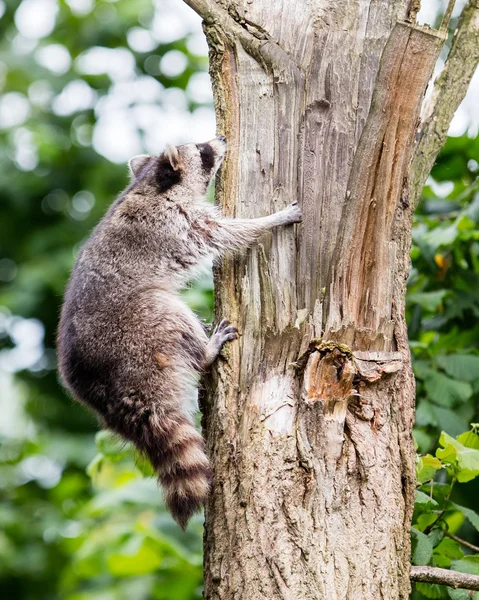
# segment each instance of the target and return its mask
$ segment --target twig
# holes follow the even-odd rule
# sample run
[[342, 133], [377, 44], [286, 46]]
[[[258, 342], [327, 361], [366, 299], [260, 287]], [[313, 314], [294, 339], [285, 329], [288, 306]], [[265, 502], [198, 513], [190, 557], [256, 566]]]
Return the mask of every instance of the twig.
[[455, 484], [458, 478], [454, 477], [453, 478], [450, 486], [449, 493], [445, 496], [444, 501], [444, 507], [440, 513], [439, 512], [439, 517], [430, 525], [423, 531], [427, 535], [431, 531], [433, 527], [437, 525], [444, 515], [447, 510], [447, 504], [449, 500], [453, 490]]
[[[416, 204], [423, 186], [434, 164], [437, 155], [446, 139], [450, 123], [456, 110], [466, 94], [469, 84], [479, 62], [479, 45], [477, 41], [479, 34], [479, 0], [469, 0], [463, 10], [457, 26], [451, 48], [444, 67], [441, 73], [435, 82], [433, 92], [423, 111], [423, 123], [419, 133], [419, 141], [416, 147], [411, 166], [411, 177], [410, 200], [412, 204]], [[452, 8], [450, 2], [448, 9]]]
[[456, 541], [462, 545], [472, 550], [477, 553], [479, 553], [479, 547], [474, 545], [471, 543], [448, 532], [446, 532], [446, 536]]
[[440, 26], [440, 30], [445, 31], [447, 32], [449, 24], [455, 4], [455, 0], [449, 0], [449, 2], [445, 12]]
[[453, 571], [447, 569], [425, 566], [412, 566], [410, 577], [412, 581], [445, 585], [456, 589], [458, 588], [470, 590], [479, 591], [479, 576]]

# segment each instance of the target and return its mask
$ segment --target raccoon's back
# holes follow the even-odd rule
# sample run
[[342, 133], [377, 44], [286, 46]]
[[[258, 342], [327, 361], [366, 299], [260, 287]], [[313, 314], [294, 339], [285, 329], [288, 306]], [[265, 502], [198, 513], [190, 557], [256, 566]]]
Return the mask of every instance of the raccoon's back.
[[111, 388], [114, 365], [108, 352], [99, 352], [97, 347], [97, 340], [96, 336], [89, 342], [79, 330], [74, 320], [69, 313], [68, 307], [64, 307], [59, 327], [57, 340], [58, 366], [62, 381], [76, 399], [103, 413]]
[[65, 294], [58, 331], [57, 345], [60, 375], [65, 385], [77, 399], [102, 412], [108, 400], [113, 402], [117, 396], [123, 393], [125, 386], [138, 386], [139, 382], [144, 382], [144, 375], [141, 371], [150, 356], [158, 320], [150, 298], [155, 282], [139, 268], [135, 271], [131, 265], [127, 268], [117, 268], [112, 261], [114, 254], [108, 245], [99, 248], [94, 236], [85, 246], [74, 268]]
[[119, 329], [116, 324], [118, 309], [110, 295], [108, 285], [95, 275], [89, 276], [75, 268], [66, 291], [59, 324], [57, 340], [58, 366], [61, 378], [64, 384], [71, 392], [75, 398], [102, 412], [114, 378], [116, 353], [111, 334]]

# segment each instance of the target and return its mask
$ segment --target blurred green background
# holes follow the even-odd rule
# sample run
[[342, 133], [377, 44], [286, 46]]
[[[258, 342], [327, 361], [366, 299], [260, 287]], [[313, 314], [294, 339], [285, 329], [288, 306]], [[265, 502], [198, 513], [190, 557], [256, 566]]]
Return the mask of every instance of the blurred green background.
[[[197, 517], [184, 535], [164, 510], [160, 495], [146, 465], [125, 446], [119, 445], [103, 432], [96, 435], [96, 419], [69, 399], [58, 383], [54, 345], [56, 327], [63, 290], [78, 248], [118, 192], [127, 184], [126, 161], [137, 152], [159, 153], [166, 142], [204, 141], [215, 134], [210, 85], [207, 74], [207, 50], [199, 18], [179, 0], [114, 0], [0, 0], [0, 541], [0, 597], [11, 600], [130, 600], [190, 600], [201, 598], [202, 518]], [[411, 345], [418, 384], [417, 442], [421, 453], [435, 449], [441, 429], [456, 437], [478, 419], [479, 377], [479, 142], [475, 112], [468, 109], [468, 100], [461, 109], [426, 187], [415, 219], [408, 310]], [[212, 277], [205, 276], [186, 292], [188, 302], [206, 319], [212, 318]], [[460, 504], [474, 509], [479, 491], [474, 481], [454, 491]], [[461, 519], [456, 528], [469, 542], [479, 543], [477, 531]], [[443, 5], [435, 1], [428, 9], [434, 20]]]

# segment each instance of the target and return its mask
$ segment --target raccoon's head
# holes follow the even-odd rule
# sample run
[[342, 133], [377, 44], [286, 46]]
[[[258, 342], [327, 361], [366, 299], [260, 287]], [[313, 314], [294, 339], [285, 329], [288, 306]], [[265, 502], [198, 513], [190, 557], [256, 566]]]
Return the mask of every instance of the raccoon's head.
[[225, 136], [219, 136], [208, 142], [197, 144], [192, 143], [174, 147], [169, 145], [160, 156], [139, 155], [131, 159], [129, 163], [135, 188], [143, 188], [147, 191], [153, 191], [159, 194], [173, 193], [175, 187], [182, 196], [198, 197], [205, 194], [209, 184], [222, 162], [226, 149], [226, 140]]

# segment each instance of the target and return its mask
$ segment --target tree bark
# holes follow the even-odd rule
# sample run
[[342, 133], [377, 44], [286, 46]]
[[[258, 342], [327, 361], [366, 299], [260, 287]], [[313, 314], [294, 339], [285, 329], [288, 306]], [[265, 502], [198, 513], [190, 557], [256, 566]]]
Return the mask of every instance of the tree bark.
[[229, 153], [217, 185], [217, 199], [226, 215], [255, 218], [276, 211], [298, 197], [303, 209], [303, 224], [279, 230], [242, 257], [225, 259], [215, 273], [216, 317], [227, 317], [239, 327], [240, 339], [228, 346], [210, 378], [204, 406], [204, 428], [216, 478], [206, 512], [205, 555], [205, 597], [209, 600], [407, 599], [409, 592], [409, 527], [414, 495], [414, 388], [404, 315], [405, 282], [408, 274], [412, 208], [408, 174], [422, 99], [445, 35], [412, 23], [416, 4], [401, 0], [330, 1], [258, 0], [184, 0], [203, 17], [210, 50], [210, 62], [219, 132], [228, 138]]
[[441, 585], [446, 585], [455, 589], [459, 588], [479, 591], [479, 577], [476, 575], [452, 571], [445, 569], [426, 566], [415, 567], [411, 568], [411, 580], [418, 582], [433, 583]]

